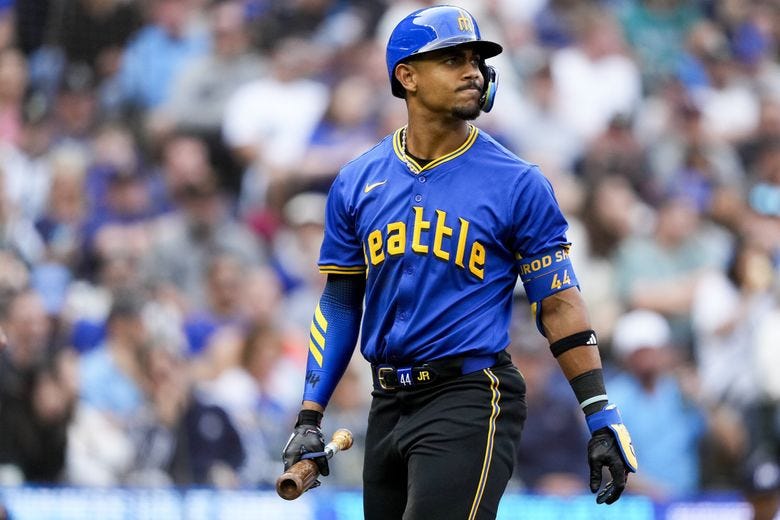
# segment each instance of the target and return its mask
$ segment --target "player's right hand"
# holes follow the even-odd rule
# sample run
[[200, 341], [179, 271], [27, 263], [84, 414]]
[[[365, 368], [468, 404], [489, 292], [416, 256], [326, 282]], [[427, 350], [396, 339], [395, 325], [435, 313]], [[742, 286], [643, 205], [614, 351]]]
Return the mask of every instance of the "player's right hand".
[[317, 464], [320, 475], [329, 476], [328, 460], [324, 451], [325, 443], [323, 434], [320, 428], [322, 413], [314, 410], [300, 410], [295, 428], [283, 450], [282, 457], [285, 471], [301, 459], [311, 459]]

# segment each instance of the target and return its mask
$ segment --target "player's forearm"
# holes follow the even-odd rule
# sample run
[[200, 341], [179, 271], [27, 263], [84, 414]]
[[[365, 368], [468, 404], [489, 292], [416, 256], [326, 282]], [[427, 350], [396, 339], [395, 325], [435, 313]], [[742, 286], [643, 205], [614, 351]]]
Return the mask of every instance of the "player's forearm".
[[601, 362], [596, 334], [591, 328], [586, 308], [578, 289], [573, 288], [556, 293], [543, 300], [542, 321], [547, 336], [550, 341], [550, 347], [571, 386], [581, 408], [587, 416], [603, 409], [609, 403], [604, 383]]
[[[583, 332], [592, 330], [585, 304], [577, 288], [570, 288], [551, 295], [542, 301], [542, 323], [547, 337], [551, 345]], [[583, 334], [581, 345], [571, 346], [556, 357], [561, 369], [569, 381], [588, 371], [601, 368], [600, 354], [596, 345], [587, 345], [590, 338], [588, 334]]]
[[302, 408], [323, 412], [350, 360], [357, 341], [362, 315], [362, 301], [365, 288], [365, 281], [363, 277], [354, 275], [344, 276], [330, 275], [318, 305], [315, 310], [310, 329], [309, 348]]

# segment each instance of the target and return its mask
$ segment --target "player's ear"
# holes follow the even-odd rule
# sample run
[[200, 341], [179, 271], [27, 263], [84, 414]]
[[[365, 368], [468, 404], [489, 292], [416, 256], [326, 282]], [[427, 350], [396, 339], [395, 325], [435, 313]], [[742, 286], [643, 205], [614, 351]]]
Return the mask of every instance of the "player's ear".
[[400, 63], [396, 66], [395, 73], [395, 77], [396, 79], [406, 91], [416, 92], [417, 87], [417, 72], [414, 67], [414, 66], [408, 63]]

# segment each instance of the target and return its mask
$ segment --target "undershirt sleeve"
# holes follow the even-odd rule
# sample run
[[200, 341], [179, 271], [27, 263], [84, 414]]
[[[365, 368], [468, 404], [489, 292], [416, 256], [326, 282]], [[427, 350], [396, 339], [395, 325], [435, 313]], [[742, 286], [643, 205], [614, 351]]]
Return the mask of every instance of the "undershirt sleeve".
[[315, 310], [310, 329], [306, 373], [303, 400], [313, 401], [325, 407], [350, 361], [358, 339], [363, 309], [363, 299], [365, 291], [365, 277], [356, 275], [330, 274], [319, 302]]

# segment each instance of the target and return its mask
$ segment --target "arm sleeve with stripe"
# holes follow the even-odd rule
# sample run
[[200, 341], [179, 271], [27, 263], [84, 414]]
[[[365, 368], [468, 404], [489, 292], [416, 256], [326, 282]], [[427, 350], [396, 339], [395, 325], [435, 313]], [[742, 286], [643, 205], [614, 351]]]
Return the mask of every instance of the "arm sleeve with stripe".
[[330, 274], [323, 292], [315, 311], [310, 330], [309, 344], [303, 400], [315, 402], [325, 407], [344, 372], [351, 358], [358, 338], [363, 308], [363, 298], [365, 291], [365, 277], [361, 275], [344, 275]]

